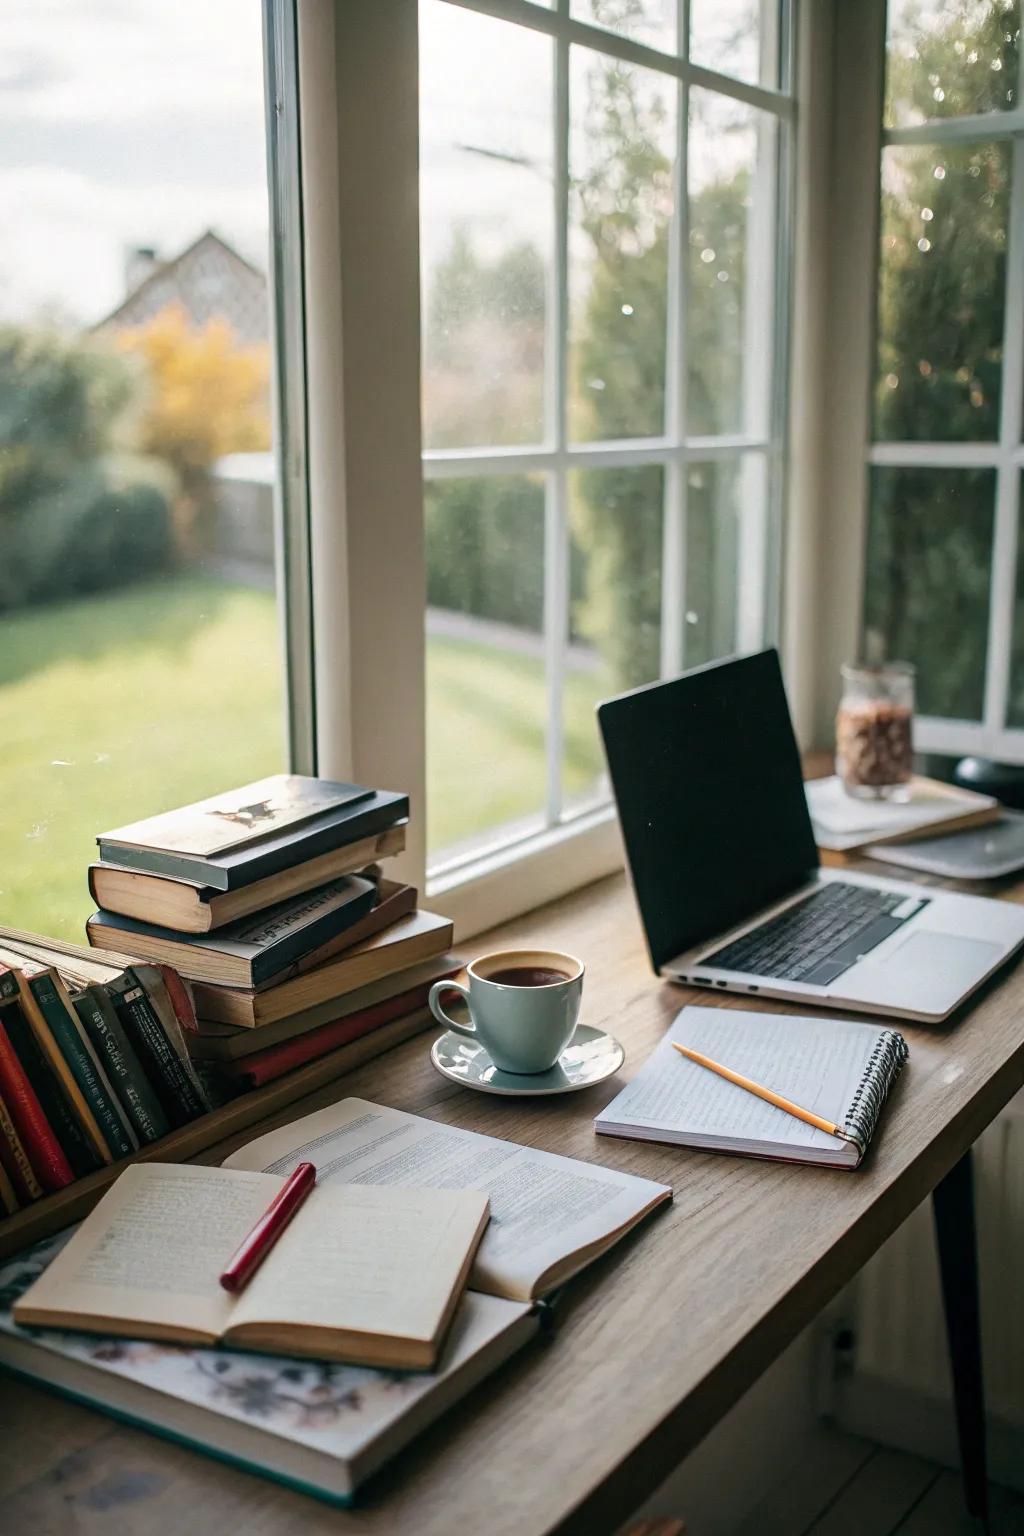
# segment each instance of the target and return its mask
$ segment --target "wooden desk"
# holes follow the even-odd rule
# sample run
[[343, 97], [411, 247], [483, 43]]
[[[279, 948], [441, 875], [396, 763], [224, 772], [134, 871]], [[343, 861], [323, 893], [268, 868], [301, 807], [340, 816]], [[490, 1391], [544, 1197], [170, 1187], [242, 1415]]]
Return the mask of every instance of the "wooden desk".
[[[9, 1380], [0, 1383], [0, 1492], [6, 1530], [108, 1536], [112, 1525], [138, 1536], [224, 1536], [225, 1529], [269, 1536], [345, 1531], [353, 1536], [528, 1536], [612, 1532], [957, 1163], [1024, 1080], [1024, 970], [1011, 965], [944, 1029], [906, 1029], [912, 1056], [865, 1167], [856, 1175], [727, 1158], [649, 1144], [594, 1138], [591, 1119], [622, 1081], [562, 1100], [513, 1101], [474, 1095], [437, 1077], [426, 1059], [426, 1037], [410, 1042], [282, 1116], [283, 1120], [349, 1092], [489, 1133], [628, 1170], [673, 1185], [675, 1203], [570, 1287], [555, 1341], [528, 1348], [367, 1486], [361, 1507], [342, 1516], [308, 1499]], [[660, 983], [650, 974], [631, 897], [622, 877], [614, 877], [471, 944], [472, 949], [537, 941], [581, 955], [588, 962], [584, 1018], [616, 1032], [627, 1048], [626, 1077], [638, 1069], [683, 1001], [699, 995]]]

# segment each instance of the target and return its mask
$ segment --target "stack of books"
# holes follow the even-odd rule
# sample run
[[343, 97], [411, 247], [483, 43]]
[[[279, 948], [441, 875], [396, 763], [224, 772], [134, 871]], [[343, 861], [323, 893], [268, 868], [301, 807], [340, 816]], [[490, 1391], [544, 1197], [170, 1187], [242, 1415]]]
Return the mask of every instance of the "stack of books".
[[128, 962], [171, 967], [189, 982], [197, 1019], [185, 1042], [207, 1088], [217, 1100], [263, 1085], [320, 1058], [345, 1068], [344, 1049], [361, 1041], [360, 1059], [377, 1054], [427, 1025], [427, 994], [434, 980], [457, 973], [450, 921], [418, 908], [415, 888], [384, 877], [380, 862], [404, 849], [409, 800], [402, 794], [293, 775], [280, 775], [100, 836], [100, 861], [90, 866], [90, 889], [100, 909], [86, 923], [89, 943]]
[[210, 1105], [184, 1043], [195, 1022], [190, 994], [173, 971], [164, 966], [96, 963], [90, 953], [11, 929], [0, 929], [0, 1210], [7, 1216], [139, 1150], [202, 1115]]

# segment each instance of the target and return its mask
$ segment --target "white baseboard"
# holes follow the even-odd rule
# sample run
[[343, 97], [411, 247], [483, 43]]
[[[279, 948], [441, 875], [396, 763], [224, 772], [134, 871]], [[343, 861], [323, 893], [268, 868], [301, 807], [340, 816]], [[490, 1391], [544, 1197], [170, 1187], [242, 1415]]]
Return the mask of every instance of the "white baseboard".
[[[905, 1388], [889, 1380], [857, 1372], [836, 1387], [834, 1421], [841, 1430], [955, 1469], [959, 1468], [953, 1403]], [[987, 1419], [987, 1447], [990, 1480], [1024, 1492], [1024, 1425], [989, 1415]]]

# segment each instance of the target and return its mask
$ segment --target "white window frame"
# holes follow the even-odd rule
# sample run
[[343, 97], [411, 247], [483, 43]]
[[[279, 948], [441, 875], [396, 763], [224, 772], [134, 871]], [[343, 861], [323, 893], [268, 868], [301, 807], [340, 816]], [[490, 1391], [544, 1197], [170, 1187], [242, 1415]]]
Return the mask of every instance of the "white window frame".
[[[431, 906], [453, 915], [463, 936], [621, 867], [623, 853], [610, 804], [563, 821], [559, 786], [549, 771], [546, 830], [426, 875], [423, 478], [544, 470], [548, 487], [545, 514], [545, 637], [549, 682], [560, 679], [562, 638], [567, 632], [567, 475], [573, 468], [661, 463], [666, 469], [662, 635], [664, 673], [682, 667], [685, 466], [714, 460], [766, 464], [773, 489], [762, 528], [748, 533], [740, 559], [741, 623], [738, 648], [755, 647], [778, 634], [788, 299], [793, 100], [789, 4], [782, 0], [782, 91], [735, 80], [575, 19], [566, 0], [548, 10], [524, 0], [446, 0], [550, 35], [555, 45], [556, 239], [561, 249], [549, 309], [548, 388], [559, 430], [564, 421], [566, 308], [565, 215], [568, 193], [568, 57], [573, 43], [655, 70], [676, 82], [678, 119], [673, 251], [686, 252], [686, 142], [689, 87], [702, 87], [768, 112], [779, 124], [773, 390], [762, 435], [683, 439], [686, 260], [670, 261], [668, 433], [664, 438], [575, 446], [562, 437], [538, 447], [420, 454], [416, 0], [347, 0], [343, 7], [298, 0], [307, 297], [312, 571], [319, 771], [405, 788], [412, 794], [411, 844], [400, 870], [426, 889]], [[561, 767], [561, 689], [549, 688], [547, 763]], [[679, 0], [680, 37], [688, 37], [688, 0]], [[387, 345], [382, 346], [381, 315], [387, 317]]]
[[[1012, 146], [1011, 186], [1009, 203], [999, 436], [994, 442], [909, 443], [873, 442], [868, 449], [868, 463], [881, 466], [931, 468], [993, 468], [996, 472], [995, 511], [983, 718], [980, 723], [921, 717], [915, 725], [917, 745], [925, 751], [978, 754], [1024, 762], [1024, 729], [1006, 727], [1014, 620], [1021, 475], [1024, 468], [1024, 428], [1022, 424], [1022, 386], [1024, 382], [1024, 106], [1012, 110], [933, 121], [918, 127], [883, 129], [883, 146], [1007, 142]], [[1024, 55], [1022, 50], [1017, 99], [1024, 99]]]
[[[839, 50], [863, 62], [856, 76], [857, 98], [845, 90], [838, 70], [834, 120], [834, 177], [845, 189], [833, 223], [831, 306], [836, 316], [826, 350], [843, 361], [842, 377], [833, 382], [829, 439], [836, 460], [831, 489], [838, 512], [823, 511], [824, 538], [832, 545], [822, 555], [822, 581], [835, 597], [832, 628], [824, 633], [816, 686], [815, 734], [819, 745], [829, 745], [841, 662], [859, 654], [864, 593], [869, 467], [992, 468], [997, 474], [983, 717], [979, 722], [919, 716], [915, 723], [915, 744], [923, 751], [954, 755], [970, 753], [1024, 762], [1024, 730], [1005, 728], [1014, 619], [1021, 474], [1024, 469], [1022, 394], [1024, 387], [1024, 104], [1008, 111], [934, 120], [907, 128], [883, 128], [886, 0], [866, 0], [836, 17]], [[991, 442], [876, 442], [871, 437], [870, 404], [875, 364], [875, 326], [862, 321], [876, 312], [881, 151], [891, 145], [1006, 141], [1012, 143], [1012, 176], [1009, 206], [1001, 404], [998, 438]], [[1024, 94], [1024, 54], [1018, 91]]]

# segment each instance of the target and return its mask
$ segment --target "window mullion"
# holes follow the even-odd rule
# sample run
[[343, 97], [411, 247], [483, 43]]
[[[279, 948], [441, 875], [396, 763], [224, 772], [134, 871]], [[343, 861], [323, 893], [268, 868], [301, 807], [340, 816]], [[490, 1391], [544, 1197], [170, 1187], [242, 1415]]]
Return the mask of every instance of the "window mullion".
[[277, 586], [286, 674], [288, 756], [292, 772], [313, 773], [317, 768], [306, 395], [307, 373], [299, 112], [296, 84], [298, 77], [298, 46], [294, 8], [281, 0], [264, 0], [263, 15], [270, 214], [269, 291], [271, 296], [274, 369], [272, 397], [273, 441], [279, 445], [274, 497]]
[[997, 481], [984, 710], [986, 732], [993, 734], [1005, 728], [1009, 690], [1016, 590], [1020, 471], [1014, 461], [1015, 450], [1020, 441], [1024, 363], [1024, 137], [1014, 140], [1007, 251], [1000, 419], [1000, 458]]
[[[685, 80], [679, 80], [676, 99], [677, 114], [672, 219], [669, 235], [666, 360], [666, 435], [677, 448], [664, 472], [663, 503], [660, 650], [660, 674], [672, 677], [685, 666], [686, 523], [686, 461], [684, 444], [686, 427], [686, 346], [685, 342], [688, 247], [688, 177], [687, 173], [689, 88]], [[689, 48], [689, 0], [678, 0], [677, 17], [681, 53]]]
[[[548, 476], [545, 491], [544, 583], [544, 639], [547, 712], [545, 735], [546, 777], [546, 815], [549, 825], [557, 824], [562, 810], [563, 708], [566, 655], [569, 631], [569, 568], [568, 479], [561, 464]], [[554, 279], [551, 289], [553, 308], [550, 336], [552, 351], [550, 362], [554, 419], [545, 426], [559, 459], [564, 455], [567, 441], [569, 293], [568, 288], [569, 148], [569, 43], [563, 36], [555, 40], [554, 99]], [[559, 0], [560, 8], [567, 8], [569, 0]]]

